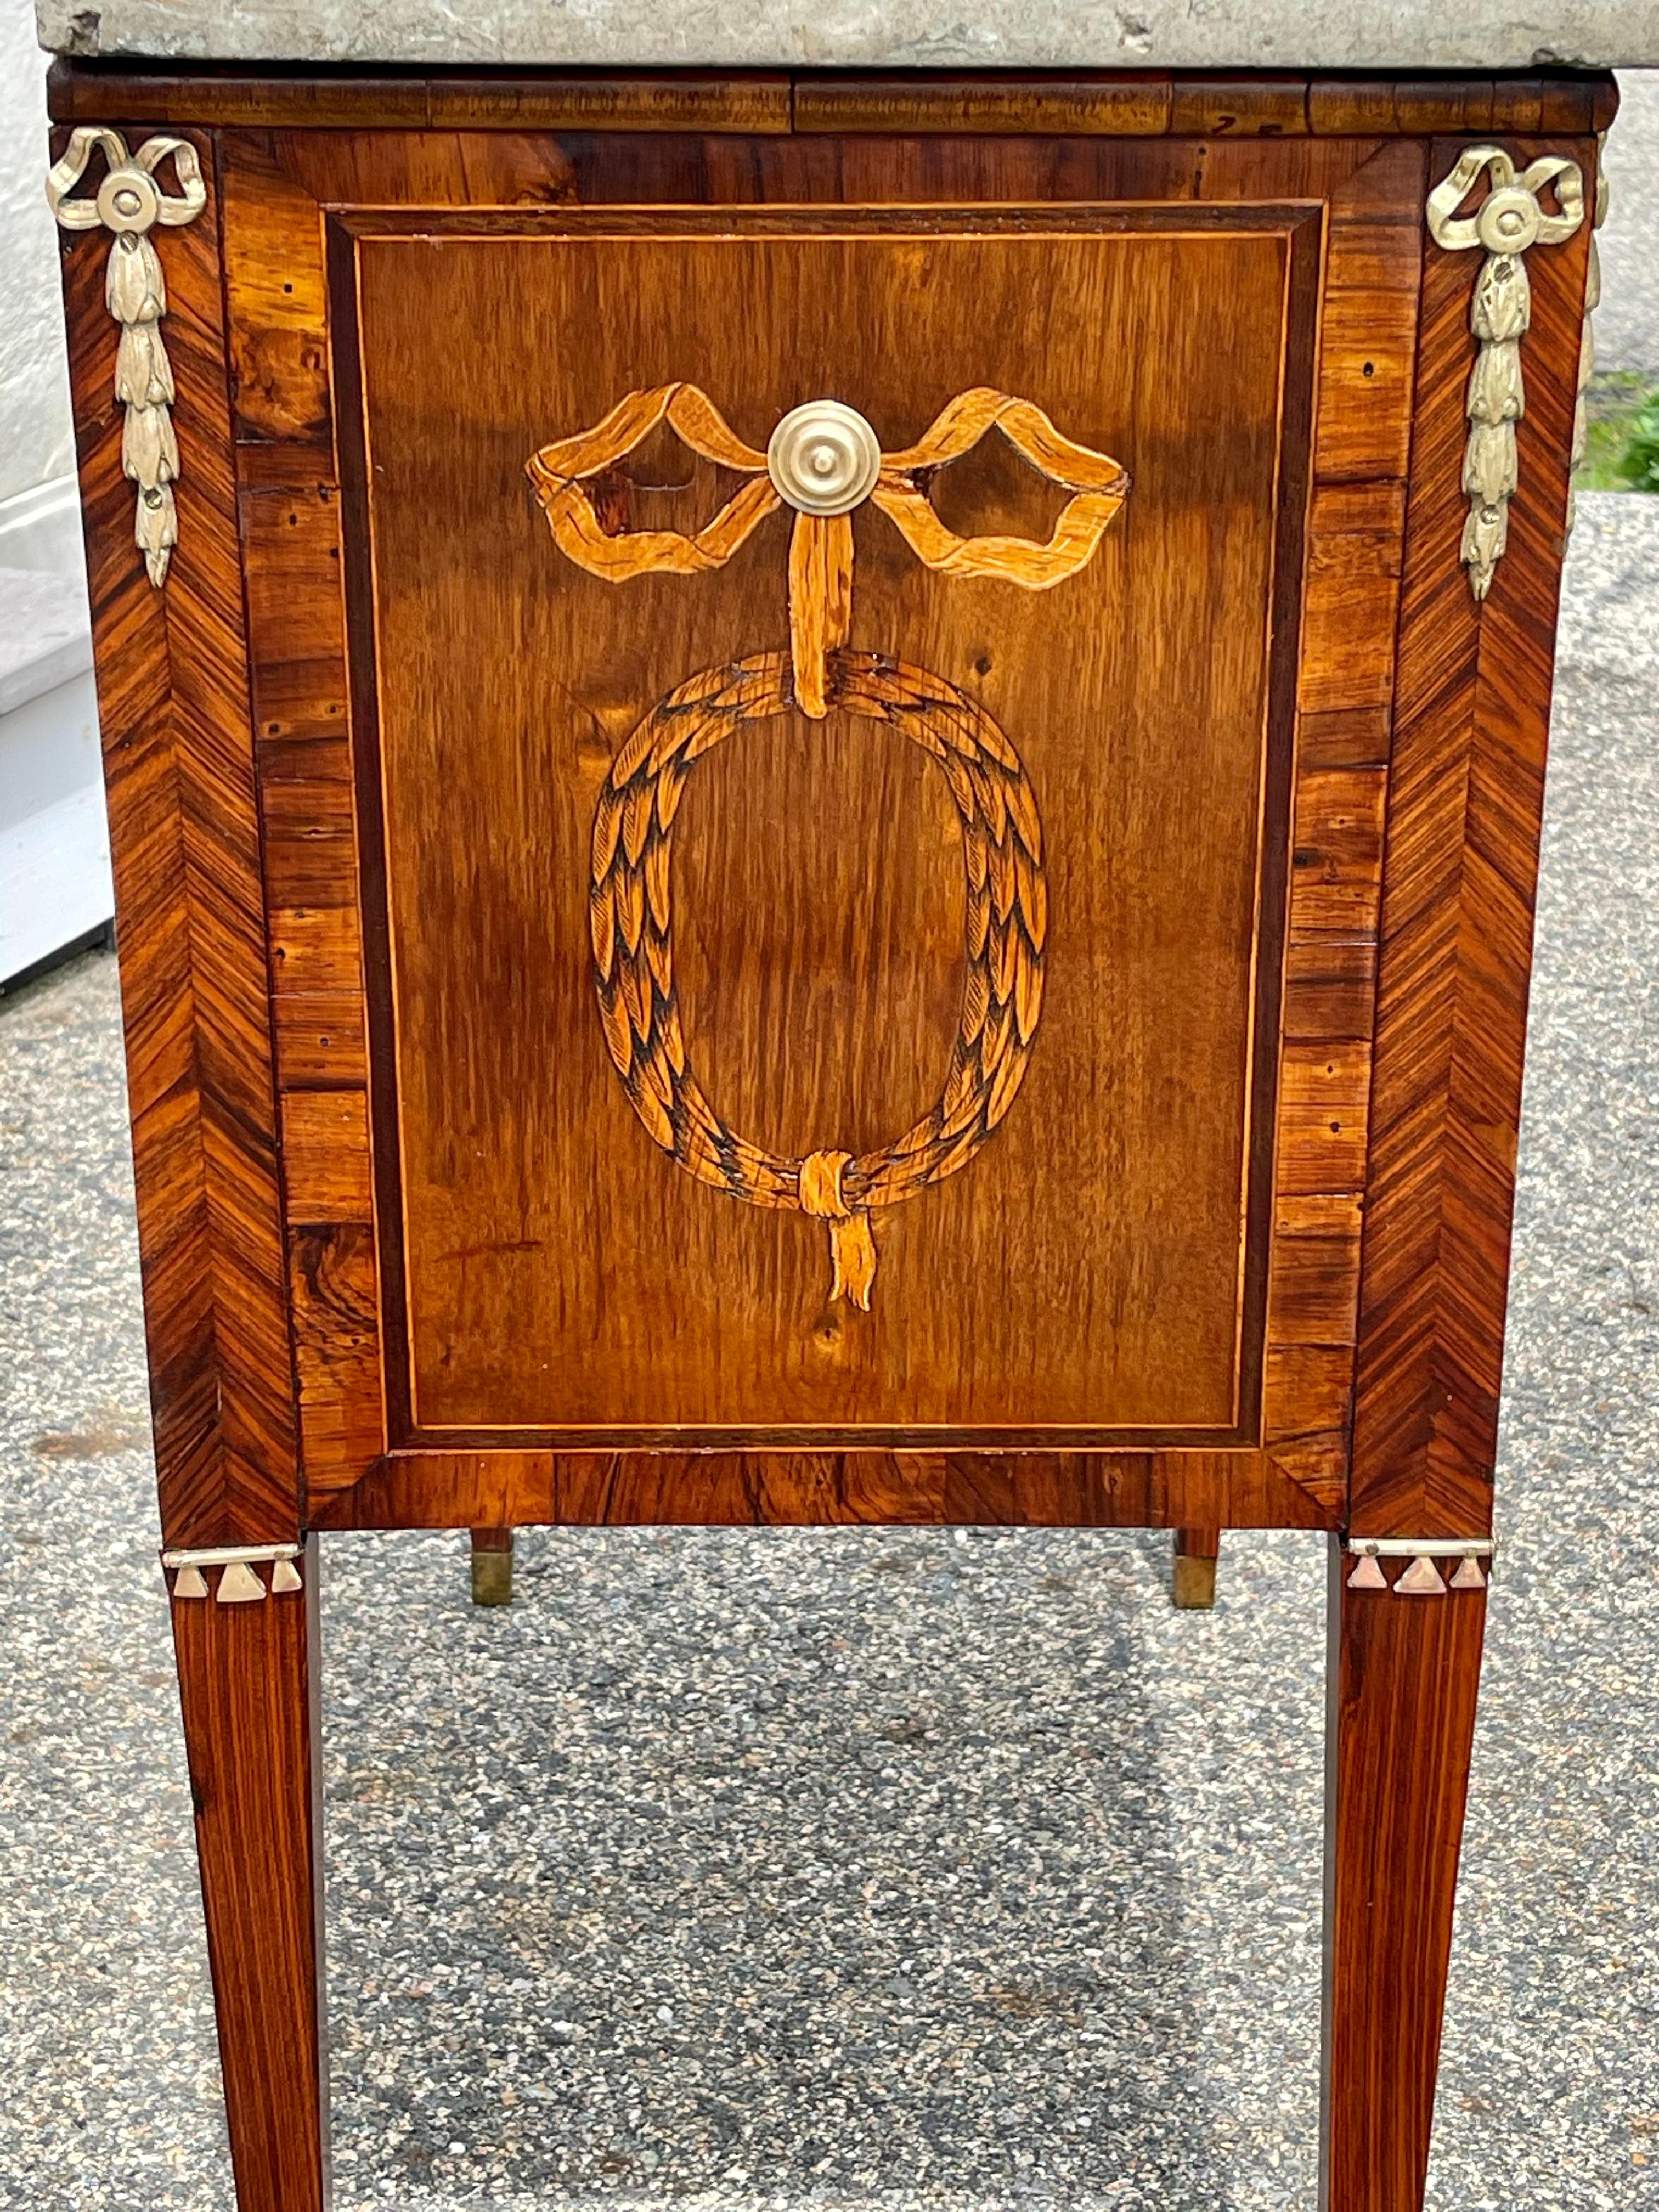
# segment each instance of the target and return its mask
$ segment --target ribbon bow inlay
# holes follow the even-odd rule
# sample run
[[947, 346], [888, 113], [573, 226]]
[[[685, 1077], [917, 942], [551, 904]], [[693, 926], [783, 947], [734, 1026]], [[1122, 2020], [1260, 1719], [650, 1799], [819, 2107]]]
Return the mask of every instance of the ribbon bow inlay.
[[[589, 573], [612, 582], [647, 573], [696, 574], [720, 568], [781, 505], [795, 509], [788, 562], [789, 653], [758, 653], [690, 676], [653, 709], [616, 755], [599, 798], [593, 828], [590, 909], [595, 987], [608, 1051], [635, 1113], [654, 1142], [691, 1176], [750, 1204], [795, 1210], [825, 1224], [831, 1250], [831, 1297], [868, 1309], [877, 1261], [870, 1215], [965, 1167], [1002, 1122], [1023, 1081], [1040, 1018], [1048, 908], [1041, 824], [1032, 786], [1016, 750], [980, 702], [946, 679], [884, 654], [852, 649], [853, 511], [867, 496], [926, 565], [951, 575], [994, 577], [1036, 591], [1059, 584], [1088, 562], [1129, 489], [1119, 463], [1065, 439], [1034, 403], [983, 388], [958, 394], [913, 447], [881, 453], [868, 423], [839, 402], [811, 403], [778, 426], [771, 457], [738, 440], [704, 392], [678, 382], [627, 395], [594, 428], [543, 447], [526, 465], [561, 551]], [[674, 820], [691, 766], [739, 727], [797, 710], [821, 720], [833, 706], [895, 728], [927, 753], [945, 779], [961, 820], [965, 883], [965, 973], [957, 1032], [938, 1100], [888, 1146], [859, 1157], [829, 1146], [789, 1158], [743, 1136], [717, 1114], [690, 1066], [672, 966], [670, 864]], [[927, 473], [962, 456], [994, 426], [1034, 468], [1072, 493], [1046, 542], [952, 533], [927, 497]], [[696, 532], [606, 528], [605, 474], [665, 420], [690, 449], [746, 480]], [[837, 467], [837, 451], [854, 468], [826, 504], [845, 497], [842, 512], [812, 512], [812, 466]], [[805, 430], [804, 477], [787, 460], [789, 431], [802, 416], [824, 426]]]
[[[955, 396], [915, 446], [883, 454], [869, 501], [895, 524], [915, 555], [928, 567], [951, 575], [997, 578], [1029, 589], [1048, 589], [1075, 574], [1089, 562], [1130, 488], [1121, 464], [1066, 439], [1031, 401], [981, 386]], [[650, 572], [696, 574], [721, 568], [785, 500], [769, 472], [768, 455], [738, 439], [708, 397], [693, 384], [678, 382], [627, 395], [593, 428], [543, 447], [526, 465], [562, 552], [590, 573], [614, 581]], [[606, 532], [591, 487], [665, 420], [691, 451], [750, 480], [693, 536], [673, 531]], [[851, 515], [796, 513], [789, 555], [790, 640], [796, 702], [804, 714], [819, 720], [828, 712], [825, 661], [850, 634], [854, 555]], [[995, 534], [963, 539], [945, 526], [922, 486], [927, 473], [964, 456], [994, 426], [1040, 474], [1072, 492], [1046, 543]]]

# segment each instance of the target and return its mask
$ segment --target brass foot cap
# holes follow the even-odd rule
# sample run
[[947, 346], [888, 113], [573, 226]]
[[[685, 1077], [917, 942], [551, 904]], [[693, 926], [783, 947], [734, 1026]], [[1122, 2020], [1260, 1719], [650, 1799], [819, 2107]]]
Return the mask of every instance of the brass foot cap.
[[1177, 1609], [1210, 1609], [1214, 1607], [1216, 1596], [1217, 1559], [1177, 1554], [1173, 1561], [1173, 1603]]
[[513, 1553], [509, 1551], [474, 1551], [471, 1555], [471, 1599], [478, 1606], [505, 1606], [513, 1602]]

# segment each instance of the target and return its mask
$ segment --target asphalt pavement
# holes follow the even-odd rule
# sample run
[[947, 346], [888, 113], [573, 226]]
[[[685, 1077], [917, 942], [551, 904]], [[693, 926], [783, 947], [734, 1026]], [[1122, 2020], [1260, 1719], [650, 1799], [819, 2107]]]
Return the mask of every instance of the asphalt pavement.
[[[470, 1607], [462, 1540], [416, 1534], [329, 1540], [324, 1559], [330, 1985], [338, 2208], [682, 2206], [705, 2212], [1022, 2206], [1248, 2212], [1313, 2204], [1317, 2040], [1324, 1560], [1316, 1539], [1229, 1537], [1213, 1615], [1170, 1610], [1166, 1538], [1120, 1533], [651, 1531], [526, 1534], [511, 1611]], [[1430, 2194], [1436, 2212], [1621, 2212], [1653, 2200], [1659, 2166], [1658, 1597], [1651, 1505], [1659, 1440], [1659, 499], [1585, 497], [1568, 581], [1546, 833], [1503, 1436], [1499, 1539]], [[113, 961], [92, 954], [0, 1004], [0, 2207], [38, 2212], [228, 2212], [232, 2203], [154, 1512]], [[1659, 368], [1650, 190], [1645, 254], [1610, 227], [1607, 263], [1636, 268], [1610, 354]]]

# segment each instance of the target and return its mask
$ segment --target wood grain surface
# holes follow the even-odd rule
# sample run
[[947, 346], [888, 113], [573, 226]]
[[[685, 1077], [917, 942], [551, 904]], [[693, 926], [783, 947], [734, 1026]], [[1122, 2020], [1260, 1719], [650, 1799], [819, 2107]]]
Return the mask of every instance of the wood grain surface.
[[[1328, 225], [1306, 562], [1274, 588], [1300, 592], [1302, 635], [1278, 1054], [1258, 1056], [1276, 1093], [1268, 1212], [1253, 1246], [1265, 1271], [1259, 1428], [1239, 1448], [1264, 1452], [1332, 1517], [1343, 1509], [1347, 1467], [1361, 1176], [1366, 1154], [1376, 915], [1388, 786], [1405, 473], [1416, 374], [1414, 308], [1428, 151], [1421, 141], [1212, 139], [1194, 162], [1166, 141], [1091, 140], [1086, 159], [1024, 139], [757, 138], [742, 162], [737, 141], [645, 133], [617, 139], [240, 131], [219, 143], [237, 477], [245, 560], [270, 986], [283, 1142], [291, 1148], [288, 1273], [310, 1488], [319, 1500], [356, 1485], [387, 1451], [410, 1453], [417, 1434], [386, 1391], [386, 1352], [406, 1334], [401, 1283], [386, 1280], [380, 1241], [402, 1212], [397, 1164], [371, 1145], [366, 988], [389, 972], [390, 941], [377, 942], [373, 861], [385, 844], [380, 793], [351, 721], [323, 205], [448, 206], [459, 228], [550, 190], [594, 202], [880, 198], [947, 207], [954, 193], [1014, 201], [1179, 198], [1198, 224], [1226, 209], [1247, 226], [1264, 203], [1320, 199]], [[762, 766], [769, 805], [817, 808], [833, 789], [886, 853], [891, 818], [927, 797], [887, 788], [904, 763], [848, 762], [822, 782], [787, 754]], [[951, 527], [999, 508], [1034, 530], [1053, 521], [1031, 481], [986, 459], [942, 473], [934, 495]], [[910, 884], [886, 871], [878, 884], [890, 963], [902, 920], [939, 937], [959, 892], [935, 858], [946, 814], [909, 854]], [[710, 1071], [734, 1106], [814, 1139], [811, 1101], [718, 1056], [742, 1030], [710, 1018]], [[912, 971], [903, 1014], [915, 1091], [929, 1042], [927, 992]], [[890, 574], [860, 554], [898, 617], [929, 580]], [[623, 489], [640, 513], [696, 499], [709, 487], [694, 477], [685, 494]], [[710, 844], [702, 858], [713, 910], [737, 878]], [[198, 1516], [191, 1534], [273, 1533], [263, 1522]], [[672, 621], [693, 645], [690, 610], [647, 623], [665, 658]], [[244, 946], [235, 987], [251, 1008], [261, 978]], [[683, 965], [708, 999], [710, 970], [688, 938]], [[84, 345], [108, 344], [89, 304], [76, 312]], [[265, 1382], [283, 1370], [269, 1338], [252, 1367]], [[803, 1339], [839, 1382], [840, 1340], [818, 1346]], [[1389, 1183], [1373, 1200], [1372, 1233], [1387, 1232]], [[1215, 1398], [1219, 1358], [1190, 1376]], [[1169, 1445], [1174, 1432], [1151, 1428], [1122, 1441]], [[598, 701], [618, 727], [634, 697]], [[843, 752], [859, 740], [828, 724], [821, 734]], [[383, 1058], [377, 1083], [387, 1096], [398, 1071]], [[1422, 119], [1396, 86], [1393, 113]], [[812, 883], [784, 887], [806, 910]], [[765, 871], [748, 848], [736, 866]]]
[[58, 121], [122, 121], [136, 114], [155, 125], [409, 131], [457, 129], [632, 132], [689, 129], [726, 134], [878, 132], [1149, 137], [1423, 136], [1437, 131], [1592, 133], [1607, 128], [1617, 109], [1612, 78], [1566, 70], [1445, 76], [1304, 76], [1261, 72], [629, 72], [455, 70], [421, 72], [173, 66], [58, 58], [50, 72], [51, 112]]
[[[1390, 785], [1351, 1517], [1359, 1534], [1455, 1534], [1490, 1529], [1534, 908], [1573, 404], [1589, 246], [1588, 226], [1573, 240], [1529, 255], [1533, 324], [1524, 343], [1528, 411], [1519, 432], [1520, 489], [1511, 507], [1509, 544], [1487, 601], [1477, 606], [1452, 551], [1461, 540], [1464, 389], [1473, 354], [1468, 314], [1480, 256], [1430, 250], [1424, 270], [1419, 390], [1400, 638], [1399, 706]], [[1550, 144], [1579, 161], [1590, 190], [1596, 150], [1592, 143]], [[1460, 149], [1441, 141], [1431, 151], [1436, 177], [1447, 173]], [[1513, 150], [1522, 162], [1547, 148], [1522, 140]]]
[[238, 2212], [324, 2212], [328, 2200], [323, 1957], [317, 1554], [313, 1541], [304, 1563], [305, 1591], [225, 1606], [211, 1599], [173, 1599], [173, 1621]]
[[[228, 415], [217, 210], [212, 198], [196, 223], [159, 234], [169, 304], [164, 331], [177, 390], [179, 541], [162, 592], [151, 587], [133, 544], [133, 487], [122, 472], [123, 411], [113, 393], [118, 330], [103, 303], [108, 233], [68, 234], [61, 247], [116, 896], [129, 1093], [158, 1481], [164, 1538], [175, 1546], [292, 1540], [299, 1532], [297, 1440], [283, 1286], [283, 1237], [259, 848], [235, 501]], [[211, 143], [198, 145], [210, 176]]]
[[1327, 1802], [1326, 1967], [1321, 2203], [1333, 2212], [1419, 2212], [1424, 2199], [1486, 1603], [1483, 1590], [1421, 1597], [1346, 1589], [1351, 1559], [1332, 1545]]
[[[362, 240], [358, 257], [377, 629], [374, 643], [395, 1006], [396, 1114], [376, 1133], [401, 1150], [404, 1268], [411, 1431], [625, 1431], [886, 1429], [1236, 1431], [1248, 1419], [1238, 1344], [1255, 1340], [1237, 1231], [1246, 1170], [1274, 484], [1288, 251], [1273, 231], [1095, 236], [934, 216], [928, 235], [643, 237]], [[701, 670], [786, 643], [786, 526], [762, 526], [718, 573], [601, 581], [558, 558], [524, 495], [522, 463], [546, 435], [595, 421], [631, 386], [664, 384], [689, 359], [753, 446], [802, 397], [846, 394], [895, 449], [910, 445], [956, 392], [1026, 379], [1048, 415], [1099, 452], [1133, 451], [1136, 490], [1086, 568], [1051, 592], [928, 572], [877, 514], [859, 514], [852, 642], [966, 684], [1024, 760], [1043, 825], [1048, 915], [1046, 1018], [1018, 1101], [969, 1168], [875, 1217], [882, 1271], [869, 1319], [832, 1308], [823, 1232], [708, 1194], [655, 1152], [621, 1098], [592, 999], [588, 851], [601, 774], [656, 701]], [[786, 715], [702, 757], [675, 820], [675, 983], [688, 1054], [721, 1118], [774, 1154], [877, 1152], [924, 1115], [945, 1079], [963, 982], [961, 834], [943, 777], [883, 726], [839, 713], [816, 731]], [[978, 526], [1045, 538], [1056, 495], [994, 443], [980, 473]], [[672, 503], [689, 518], [712, 474], [667, 439], [637, 462], [640, 478], [690, 484]], [[1201, 302], [1224, 289], [1235, 340], [1224, 356], [1206, 343]], [[1049, 301], [1051, 336], [1035, 380], [1024, 319], [1033, 296]], [[426, 365], [470, 355], [493, 370], [441, 393]], [[967, 535], [973, 486], [951, 483], [951, 526]], [[635, 492], [637, 527], [672, 495]], [[1121, 367], [1102, 387], [1103, 341]]]
[[1317, 1494], [1265, 1450], [1045, 1453], [734, 1451], [589, 1453], [495, 1449], [477, 1452], [404, 1450], [386, 1455], [356, 1486], [313, 1500], [318, 1525], [330, 1528], [437, 1527], [495, 1524], [812, 1526], [860, 1524], [1139, 1527], [1196, 1525], [1314, 1528], [1330, 1525], [1331, 1512]]

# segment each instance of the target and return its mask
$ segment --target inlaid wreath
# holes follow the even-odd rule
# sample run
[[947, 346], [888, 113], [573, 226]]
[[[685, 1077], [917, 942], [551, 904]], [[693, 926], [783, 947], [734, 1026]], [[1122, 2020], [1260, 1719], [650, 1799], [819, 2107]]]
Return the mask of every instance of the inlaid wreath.
[[[687, 1173], [744, 1202], [799, 1211], [827, 1224], [832, 1264], [831, 1294], [867, 1310], [877, 1261], [870, 1216], [967, 1165], [1009, 1112], [1028, 1066], [1041, 1014], [1048, 906], [1041, 823], [1031, 784], [1014, 747], [985, 709], [948, 679], [880, 653], [850, 647], [854, 508], [868, 499], [890, 518], [922, 562], [949, 574], [996, 576], [1032, 590], [1050, 587], [1087, 562], [1129, 488], [1118, 463], [1066, 441], [1034, 404], [981, 388], [953, 398], [916, 447], [884, 455], [864, 418], [836, 402], [812, 402], [783, 417], [765, 454], [738, 440], [705, 394], [684, 383], [629, 394], [594, 428], [543, 448], [526, 465], [561, 550], [591, 573], [613, 581], [647, 572], [696, 573], [721, 567], [781, 504], [796, 510], [789, 556], [790, 647], [697, 672], [659, 702], [623, 744], [605, 780], [594, 820], [590, 904], [595, 984], [607, 1048], [633, 1109], [653, 1140]], [[740, 726], [796, 711], [819, 720], [835, 708], [887, 724], [920, 746], [939, 768], [961, 820], [965, 881], [965, 975], [957, 1030], [941, 1091], [928, 1112], [884, 1149], [857, 1156], [829, 1147], [787, 1158], [736, 1133], [712, 1106], [692, 1070], [681, 1024], [672, 961], [672, 856], [675, 817], [695, 763]], [[1005, 537], [957, 538], [945, 526], [921, 488], [927, 472], [961, 456], [994, 424], [1029, 463], [1073, 493], [1046, 544]], [[665, 419], [691, 450], [749, 479], [698, 532], [605, 530], [592, 484]]]

